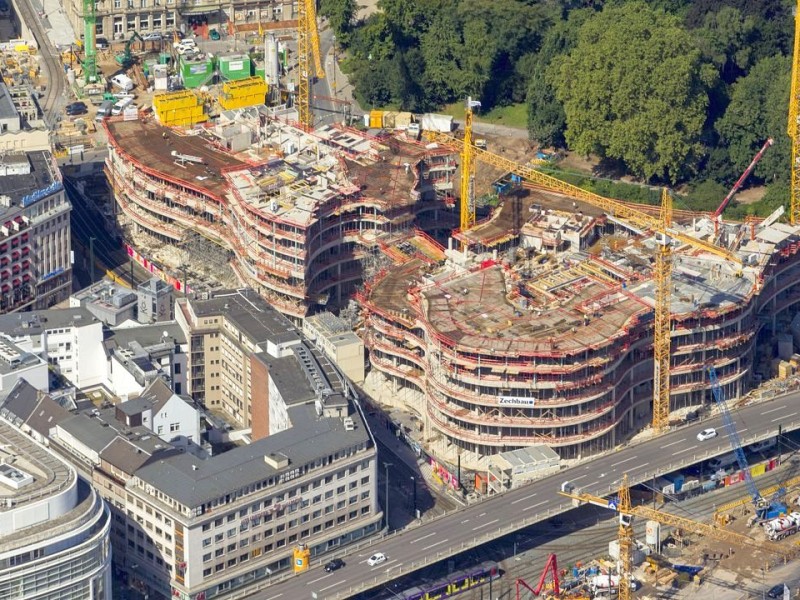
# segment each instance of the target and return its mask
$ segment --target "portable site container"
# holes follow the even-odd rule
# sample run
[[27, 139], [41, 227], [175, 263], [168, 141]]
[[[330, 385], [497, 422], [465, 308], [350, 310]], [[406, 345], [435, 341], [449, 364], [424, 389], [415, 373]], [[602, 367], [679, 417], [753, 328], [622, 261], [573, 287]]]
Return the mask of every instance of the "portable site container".
[[222, 79], [229, 81], [235, 81], [245, 79], [251, 77], [251, 61], [249, 56], [240, 54], [225, 56], [219, 57], [219, 72]]

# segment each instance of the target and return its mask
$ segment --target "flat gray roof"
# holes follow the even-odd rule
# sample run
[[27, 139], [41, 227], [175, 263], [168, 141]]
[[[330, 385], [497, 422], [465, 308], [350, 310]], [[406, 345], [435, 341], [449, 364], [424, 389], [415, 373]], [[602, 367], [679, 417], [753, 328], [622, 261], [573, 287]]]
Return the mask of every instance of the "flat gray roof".
[[[314, 461], [317, 457], [326, 456], [356, 445], [368, 442], [370, 438], [365, 425], [357, 412], [350, 415], [356, 424], [355, 431], [345, 431], [342, 419], [318, 417], [313, 404], [290, 407], [289, 414], [293, 427], [245, 446], [239, 447], [202, 461], [190, 454], [183, 454], [152, 462], [137, 471], [136, 476], [182, 504], [193, 508], [222, 497], [231, 492], [262, 481], [279, 473], [291, 470]], [[289, 465], [284, 469], [274, 469], [264, 461], [264, 456], [280, 453], [289, 458]]]
[[127, 348], [131, 342], [137, 342], [146, 349], [147, 347], [159, 344], [165, 339], [163, 335], [166, 331], [168, 338], [179, 344], [186, 344], [186, 337], [180, 326], [174, 321], [160, 322], [155, 324], [129, 327], [118, 327], [110, 329], [110, 337], [119, 347]]
[[255, 343], [260, 344], [268, 341], [278, 344], [283, 344], [301, 340], [296, 328], [289, 320], [270, 305], [253, 290], [248, 288], [239, 290], [226, 290], [215, 292], [213, 297], [206, 300], [194, 298], [189, 301], [195, 314], [199, 318], [219, 315], [223, 315], [230, 320]]
[[83, 307], [73, 308], [50, 309], [20, 313], [9, 313], [0, 315], [0, 332], [13, 336], [39, 335], [46, 330], [88, 325], [101, 322]]

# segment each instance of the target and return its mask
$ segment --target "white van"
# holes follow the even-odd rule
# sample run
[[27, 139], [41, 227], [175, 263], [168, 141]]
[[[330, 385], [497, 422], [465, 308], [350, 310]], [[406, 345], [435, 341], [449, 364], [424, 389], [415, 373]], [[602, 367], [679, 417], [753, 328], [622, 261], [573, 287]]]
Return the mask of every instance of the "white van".
[[112, 77], [111, 80], [112, 83], [126, 92], [132, 90], [134, 86], [134, 82], [131, 78], [124, 74], [120, 73]]
[[133, 97], [128, 97], [118, 101], [113, 107], [111, 113], [114, 117], [115, 116], [122, 114], [125, 109], [126, 108], [131, 105], [133, 101]]

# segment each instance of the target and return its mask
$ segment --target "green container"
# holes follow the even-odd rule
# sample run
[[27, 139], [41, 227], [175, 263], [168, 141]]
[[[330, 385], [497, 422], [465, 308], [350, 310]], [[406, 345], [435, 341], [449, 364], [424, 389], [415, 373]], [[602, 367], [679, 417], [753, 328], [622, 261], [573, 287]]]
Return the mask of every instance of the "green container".
[[160, 53], [159, 56], [158, 60], [159, 64], [169, 64], [171, 60], [171, 57], [169, 53]]
[[180, 73], [184, 86], [188, 89], [194, 89], [210, 83], [214, 75], [213, 63], [210, 59], [194, 60], [183, 57], [180, 58]]
[[256, 61], [252, 61], [252, 75], [265, 79], [265, 65], [263, 61], [258, 62]]
[[249, 56], [239, 54], [219, 57], [219, 69], [220, 75], [223, 80], [239, 80], [247, 78], [251, 76], [251, 61]]

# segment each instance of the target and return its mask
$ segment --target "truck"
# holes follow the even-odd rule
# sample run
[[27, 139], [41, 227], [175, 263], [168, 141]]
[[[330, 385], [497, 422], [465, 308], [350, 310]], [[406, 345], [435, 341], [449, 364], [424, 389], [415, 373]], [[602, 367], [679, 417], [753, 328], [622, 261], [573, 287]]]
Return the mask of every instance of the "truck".
[[800, 512], [794, 512], [767, 522], [763, 525], [765, 533], [770, 541], [776, 541], [797, 533], [800, 523]]

